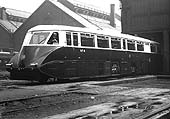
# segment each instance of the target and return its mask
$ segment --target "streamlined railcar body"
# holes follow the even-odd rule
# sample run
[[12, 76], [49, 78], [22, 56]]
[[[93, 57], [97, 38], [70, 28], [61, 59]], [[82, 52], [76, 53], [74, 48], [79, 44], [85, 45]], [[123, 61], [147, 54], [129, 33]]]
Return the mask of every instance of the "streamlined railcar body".
[[41, 25], [35, 27], [28, 31], [26, 36], [22, 47], [19, 53], [13, 57], [7, 65], [7, 69], [10, 73], [12, 79], [18, 79], [37, 80], [41, 82], [45, 82], [50, 78], [67, 79], [71, 78], [94, 77], [134, 74], [157, 74], [160, 70], [160, 57], [158, 51], [158, 47], [159, 43], [146, 39], [123, 34], [113, 31], [94, 30], [94, 29], [71, 27], [67, 26], [49, 25]]

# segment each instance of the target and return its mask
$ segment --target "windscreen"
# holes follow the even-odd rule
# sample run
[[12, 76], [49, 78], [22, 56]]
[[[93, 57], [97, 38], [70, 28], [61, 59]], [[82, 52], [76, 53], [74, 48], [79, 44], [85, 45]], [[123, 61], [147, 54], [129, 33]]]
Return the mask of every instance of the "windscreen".
[[44, 44], [46, 40], [50, 33], [51, 32], [37, 32], [39, 33], [34, 33], [32, 36], [29, 44]]

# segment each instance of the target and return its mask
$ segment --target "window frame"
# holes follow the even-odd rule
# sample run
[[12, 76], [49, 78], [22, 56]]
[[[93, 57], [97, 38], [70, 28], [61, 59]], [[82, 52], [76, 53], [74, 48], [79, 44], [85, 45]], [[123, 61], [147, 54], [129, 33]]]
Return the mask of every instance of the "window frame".
[[[110, 41], [111, 39], [111, 48], [114, 49], [121, 49], [121, 38], [119, 37], [111, 37]], [[113, 42], [114, 42], [114, 43], [113, 44]]]
[[79, 39], [78, 35], [80, 35], [76, 32], [72, 32], [72, 38], [73, 46], [78, 46], [79, 42], [79, 40], [77, 39]]
[[[127, 50], [134, 51], [136, 50], [135, 43], [136, 45], [135, 40], [131, 39], [127, 39]], [[133, 49], [129, 49], [132, 48], [133, 45]]]
[[[51, 32], [45, 31], [40, 31], [36, 32], [33, 32], [28, 43], [28, 45], [44, 45], [47, 44], [47, 43], [49, 39], [50, 36], [51, 38]], [[42, 33], [48, 33], [47, 37], [44, 39], [36, 43], [31, 43], [32, 39], [35, 33], [36, 34], [41, 34]], [[44, 40], [44, 42], [42, 44], [41, 42]], [[39, 37], [38, 38], [39, 40]], [[41, 44], [39, 44], [39, 43], [40, 43]]]
[[[66, 44], [67, 46], [71, 46], [72, 44], [72, 37], [71, 32], [67, 32], [66, 30], [66, 38], [65, 36], [66, 40]], [[69, 39], [68, 38], [67, 35], [70, 35], [70, 39]], [[68, 45], [68, 40], [69, 40], [69, 43]]]
[[[137, 51], [144, 51], [144, 42], [140, 41], [135, 42], [137, 43]], [[141, 48], [142, 45], [142, 50]]]
[[[157, 45], [153, 43], [150, 43], [150, 51], [153, 53], [157, 53]], [[153, 50], [154, 50], [154, 51], [153, 52]]]
[[[101, 35], [97, 35], [97, 47], [100, 48], [110, 48], [109, 43], [109, 36]], [[105, 45], [104, 43], [105, 41]], [[100, 42], [99, 43], [99, 41], [100, 41]], [[102, 42], [103, 42], [103, 43], [102, 44]]]
[[[95, 34], [87, 33], [82, 33], [84, 32], [80, 33], [80, 38], [81, 46], [84, 47], [95, 47]], [[83, 38], [84, 38], [84, 39], [83, 40]], [[91, 42], [88, 42], [89, 41]]]
[[[57, 31], [53, 31], [50, 35], [48, 40], [46, 42], [47, 45], [59, 45], [60, 41], [60, 39], [59, 32]], [[56, 33], [57, 33], [57, 43], [51, 42], [53, 43], [48, 43], [51, 39], [52, 41], [53, 34]]]

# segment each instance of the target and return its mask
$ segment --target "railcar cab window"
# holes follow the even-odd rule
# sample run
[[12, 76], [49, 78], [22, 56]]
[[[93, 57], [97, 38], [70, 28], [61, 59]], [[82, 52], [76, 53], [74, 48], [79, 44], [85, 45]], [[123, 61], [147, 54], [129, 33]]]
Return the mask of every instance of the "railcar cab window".
[[111, 47], [114, 49], [121, 49], [121, 39], [117, 37], [111, 37]]
[[97, 41], [98, 47], [103, 48], [109, 48], [109, 37], [107, 36], [98, 35], [97, 37]]
[[140, 51], [144, 51], [144, 43], [142, 42], [137, 41], [137, 50]]
[[32, 36], [29, 44], [44, 44], [46, 40], [50, 33], [48, 32], [36, 32], [38, 33], [33, 33], [33, 35]]
[[127, 40], [128, 51], [129, 50], [135, 50], [135, 41], [133, 40]]
[[94, 47], [95, 45], [94, 39], [94, 35], [92, 34], [85, 33], [81, 33], [80, 35], [81, 39], [81, 46]]
[[50, 38], [48, 42], [46, 43], [49, 44], [59, 44], [59, 36], [58, 32], [53, 32], [53, 33]]

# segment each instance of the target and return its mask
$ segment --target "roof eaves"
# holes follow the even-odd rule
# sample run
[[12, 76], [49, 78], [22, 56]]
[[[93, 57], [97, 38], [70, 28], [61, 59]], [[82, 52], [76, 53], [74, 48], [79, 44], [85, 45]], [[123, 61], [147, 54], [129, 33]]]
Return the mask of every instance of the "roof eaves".
[[18, 17], [27, 18], [31, 15], [31, 13], [24, 11], [14, 9], [8, 8], [7, 7], [6, 11], [9, 15], [18, 16]]
[[10, 32], [9, 28], [8, 30], [0, 21], [0, 26], [4, 28], [7, 32]]
[[[12, 33], [17, 29], [13, 24], [8, 21], [0, 20], [0, 26], [4, 28], [7, 32]], [[8, 25], [5, 25], [6, 22]], [[3, 24], [3, 22], [4, 22], [4, 23]], [[8, 26], [9, 25], [11, 26]], [[12, 28], [13, 28], [13, 29], [12, 30]]]
[[52, 0], [48, 0], [51, 2], [55, 5], [61, 9], [66, 13], [71, 16], [76, 20], [86, 27], [98, 29], [98, 27], [92, 24], [87, 20], [85, 19], [81, 16], [69, 9], [59, 2]]

